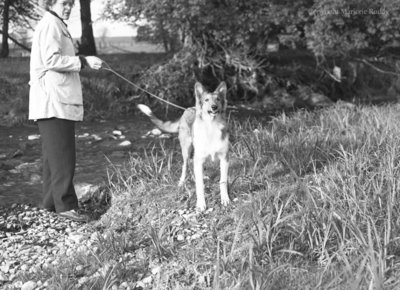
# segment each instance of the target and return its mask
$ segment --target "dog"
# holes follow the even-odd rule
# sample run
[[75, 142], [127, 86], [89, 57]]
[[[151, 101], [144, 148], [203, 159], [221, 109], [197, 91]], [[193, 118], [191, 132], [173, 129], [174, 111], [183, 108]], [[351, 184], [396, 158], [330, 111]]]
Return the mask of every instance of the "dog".
[[193, 159], [197, 201], [196, 202], [196, 208], [200, 211], [204, 211], [206, 207], [204, 192], [204, 187], [203, 166], [207, 158], [211, 157], [212, 161], [218, 158], [220, 162], [220, 188], [221, 202], [223, 206], [229, 205], [230, 201], [228, 194], [228, 174], [229, 162], [228, 158], [229, 142], [229, 138], [228, 125], [226, 120], [227, 98], [227, 85], [222, 81], [214, 92], [208, 92], [201, 83], [196, 82], [195, 87], [195, 107], [187, 108], [179, 119], [175, 121], [163, 121], [157, 118], [148, 106], [142, 104], [136, 105], [160, 130], [170, 133], [178, 133], [183, 159], [182, 171], [178, 186], [183, 186], [186, 179], [188, 162], [193, 152]]

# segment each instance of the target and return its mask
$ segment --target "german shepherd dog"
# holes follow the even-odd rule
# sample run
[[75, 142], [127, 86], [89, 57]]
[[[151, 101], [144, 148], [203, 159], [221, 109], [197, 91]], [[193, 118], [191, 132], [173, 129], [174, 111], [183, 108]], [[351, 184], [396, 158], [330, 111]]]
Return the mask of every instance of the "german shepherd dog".
[[172, 133], [178, 133], [183, 159], [182, 172], [178, 186], [183, 186], [186, 179], [188, 162], [193, 151], [193, 158], [197, 200], [196, 206], [199, 211], [204, 211], [206, 207], [204, 192], [203, 164], [209, 156], [214, 161], [217, 157], [220, 161], [220, 186], [221, 202], [225, 207], [230, 201], [228, 194], [228, 170], [229, 164], [228, 160], [229, 138], [228, 127], [226, 119], [226, 114], [227, 102], [226, 98], [227, 88], [225, 82], [221, 82], [214, 92], [208, 92], [198, 81], [195, 85], [195, 92], [196, 102], [195, 107], [187, 108], [179, 120], [173, 121], [162, 121], [155, 116], [149, 107], [139, 104], [138, 108], [149, 117], [152, 122], [162, 131]]

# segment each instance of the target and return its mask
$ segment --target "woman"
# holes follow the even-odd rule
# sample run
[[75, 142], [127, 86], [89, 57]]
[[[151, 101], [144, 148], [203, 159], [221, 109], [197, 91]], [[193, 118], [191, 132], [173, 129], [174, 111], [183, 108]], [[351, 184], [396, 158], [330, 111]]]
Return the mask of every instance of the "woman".
[[83, 120], [83, 107], [81, 83], [79, 76], [80, 70], [86, 66], [97, 70], [101, 68], [102, 61], [98, 58], [93, 56], [84, 57], [75, 55], [74, 45], [64, 20], [68, 20], [75, 0], [43, 0], [42, 5], [46, 11], [41, 20], [36, 27], [32, 41], [30, 69], [29, 119], [36, 120], [38, 125], [42, 140], [43, 174], [43, 196], [41, 207], [51, 211], [57, 212], [60, 216], [77, 221], [85, 221], [86, 217], [78, 213], [78, 202], [73, 183], [76, 159], [75, 146], [75, 122]]

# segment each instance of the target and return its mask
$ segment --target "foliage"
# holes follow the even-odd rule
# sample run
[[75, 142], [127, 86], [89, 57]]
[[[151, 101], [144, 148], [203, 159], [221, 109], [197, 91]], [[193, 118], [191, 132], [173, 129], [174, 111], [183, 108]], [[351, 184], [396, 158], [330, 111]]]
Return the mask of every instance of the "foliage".
[[[185, 67], [172, 78], [186, 85], [192, 86], [195, 79], [205, 82], [208, 86], [212, 87], [221, 80], [226, 80], [232, 89], [232, 95], [239, 99], [247, 99], [257, 94], [258, 89], [255, 84], [256, 71], [260, 69], [261, 63], [255, 56], [265, 54], [265, 48], [270, 41], [284, 35], [282, 42], [289, 45], [299, 42], [301, 33], [297, 28], [297, 24], [304, 21], [304, 17], [297, 17], [309, 1], [301, 1], [294, 5], [280, 4], [276, 1], [213, 1], [208, 0], [196, 1], [125, 1], [118, 4], [112, 0], [108, 0], [105, 12], [106, 17], [113, 19], [121, 19], [140, 26], [139, 33], [146, 33], [146, 39], [155, 40], [164, 44], [168, 52], [180, 47], [182, 51], [177, 53], [165, 67], [153, 69], [161, 76], [155, 76], [154, 71], [148, 75], [155, 77], [153, 83], [162, 79], [166, 82], [159, 83], [158, 87], [170, 87], [176, 85], [168, 82], [169, 77], [171, 67]], [[181, 91], [170, 91], [170, 95], [180, 95]], [[193, 71], [194, 75], [185, 73], [189, 68]], [[191, 54], [191, 63], [187, 63], [188, 59], [187, 54]]]
[[[188, 1], [179, 0], [171, 1], [123, 1], [116, 4], [115, 0], [107, 0], [106, 14], [107, 18], [119, 18], [148, 28], [143, 30], [154, 38], [162, 39], [161, 34], [166, 33], [171, 37], [178, 35], [182, 45], [185, 41], [200, 43], [202, 48], [207, 47], [218, 52], [220, 47], [232, 49], [239, 46], [244, 47], [247, 54], [252, 53], [265, 54], [265, 48], [269, 42], [277, 40], [281, 44], [291, 48], [303, 46], [307, 43], [316, 56], [347, 55], [367, 48], [376, 52], [400, 36], [397, 28], [399, 24], [399, 6], [396, 0], [363, 1], [359, 0], [327, 0], [317, 1], [309, 0], [295, 1], [240, 1], [227, 0], [221, 1], [216, 0]], [[148, 20], [138, 24], [138, 20]]]
[[[9, 27], [12, 32], [18, 35], [23, 38], [26, 33], [27, 29], [32, 29], [32, 21], [38, 20], [40, 16], [36, 8], [38, 4], [38, 0], [25, 1], [23, 0], [18, 0], [14, 1], [10, 1], [9, 14]], [[4, 14], [3, 13], [4, 5], [4, 1], [3, 0], [0, 4], [0, 15]], [[4, 25], [3, 24], [3, 17], [0, 18], [0, 26]]]
[[[359, 0], [328, 0], [316, 1], [310, 0], [294, 1], [255, 1], [212, 0], [190, 1], [177, 0], [171, 1], [124, 1], [108, 0], [105, 11], [105, 17], [112, 19], [119, 19], [139, 26], [139, 37], [163, 44], [167, 51], [182, 50], [164, 67], [154, 69], [159, 76], [153, 76], [158, 80], [162, 79], [166, 82], [159, 83], [159, 87], [173, 87], [168, 78], [161, 75], [170, 73], [170, 66], [181, 67], [187, 60], [186, 55], [188, 51], [192, 54], [193, 63], [188, 66], [193, 69], [194, 75], [184, 75], [180, 78], [172, 78], [183, 83], [193, 83], [195, 79], [208, 83], [210, 87], [221, 80], [227, 81], [235, 100], [261, 100], [267, 91], [266, 78], [277, 73], [270, 68], [271, 46], [277, 44], [280, 50], [285, 49], [291, 50], [309, 49], [317, 60], [316, 74], [325, 74], [327, 67], [330, 71], [335, 62], [343, 65], [343, 70], [347, 70], [349, 59], [376, 56], [384, 57], [388, 55], [388, 48], [400, 35], [398, 31], [399, 21], [399, 7], [396, 0], [365, 1]], [[350, 85], [344, 81], [338, 91], [347, 91]], [[170, 91], [170, 95], [180, 95], [180, 91]], [[340, 86], [331, 83], [329, 87]], [[334, 99], [342, 97], [336, 95]]]
[[[9, 21], [13, 24], [14, 28], [18, 28], [18, 26], [22, 26], [26, 28], [31, 28], [30, 20], [37, 20], [39, 17], [38, 11], [36, 9], [38, 0], [32, 0], [28, 1], [24, 0], [15, 0], [10, 2]], [[1, 15], [4, 7], [4, 0], [0, 4], [0, 13]], [[2, 24], [3, 20], [1, 17], [0, 24]]]
[[313, 22], [307, 26], [305, 35], [311, 49], [317, 57], [334, 56], [347, 57], [350, 55], [359, 55], [363, 52], [373, 53], [373, 55], [384, 54], [384, 48], [394, 43], [393, 40], [399, 39], [400, 35], [398, 28], [400, 24], [399, 13], [400, 15], [400, 7], [397, 0], [381, 0], [377, 1], [371, 0], [366, 1], [362, 0], [354, 0], [350, 1], [338, 0], [322, 0], [315, 3], [310, 11], [313, 18]]
[[[266, 49], [264, 45], [271, 39], [286, 34], [291, 34], [294, 41], [298, 40], [301, 31], [296, 27], [305, 21], [304, 11], [313, 4], [310, 0], [297, 1], [295, 5], [288, 1], [235, 1], [231, 0], [219, 1], [204, 0], [200, 1], [185, 1], [181, 0], [169, 1], [120, 1], [108, 0], [105, 12], [106, 17], [113, 19], [121, 19], [137, 25], [146, 26], [147, 32], [155, 37], [160, 35], [161, 30], [172, 36], [178, 34], [182, 45], [186, 42], [197, 42], [203, 45], [212, 45], [213, 50], [219, 46], [232, 48], [233, 47], [244, 46], [253, 51]], [[147, 20], [140, 24], [139, 20]]]

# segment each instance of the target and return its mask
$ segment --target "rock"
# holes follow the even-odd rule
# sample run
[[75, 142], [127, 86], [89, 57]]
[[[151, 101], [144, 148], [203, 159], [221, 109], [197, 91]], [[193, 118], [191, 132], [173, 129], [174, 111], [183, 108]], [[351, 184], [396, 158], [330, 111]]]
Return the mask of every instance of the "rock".
[[23, 285], [22, 281], [17, 281], [13, 283], [15, 285], [12, 285], [18, 289], [21, 289]]
[[162, 134], [162, 131], [160, 129], [156, 128], [152, 130], [151, 133], [153, 136], [158, 136]]
[[96, 193], [100, 190], [100, 186], [87, 183], [77, 183], [79, 184], [75, 184], [75, 188], [76, 194], [78, 198], [81, 202], [85, 202], [90, 200], [94, 195]]
[[76, 137], [80, 139], [83, 138], [87, 138], [91, 135], [88, 133], [84, 133], [84, 134], [79, 135]]
[[78, 244], [83, 240], [84, 236], [80, 234], [72, 233], [71, 233], [68, 238], [75, 243]]
[[17, 149], [13, 154], [12, 152], [11, 157], [14, 158], [19, 157], [23, 155], [23, 151], [19, 149]]
[[15, 169], [17, 173], [25, 173], [32, 172], [37, 173], [35, 172], [40, 172], [41, 167], [41, 163], [36, 161], [34, 162], [30, 162], [22, 163], [16, 166]]
[[40, 183], [41, 180], [41, 176], [38, 174], [32, 174], [30, 177], [30, 183], [34, 184], [39, 183]]
[[40, 139], [40, 135], [36, 134], [32, 135], [30, 135], [26, 138], [31, 141], [33, 140], [37, 140]]
[[1, 272], [0, 273], [0, 281], [8, 281], [8, 279], [6, 275]]
[[33, 290], [35, 289], [37, 285], [36, 282], [32, 281], [27, 281], [29, 282], [24, 283], [21, 288], [21, 290]]
[[104, 139], [103, 138], [96, 134], [92, 134], [92, 138], [96, 141], [100, 141]]
[[0, 266], [0, 271], [4, 273], [8, 273], [10, 268], [10, 264], [7, 263], [7, 264]]
[[320, 93], [314, 92], [310, 87], [304, 86], [299, 86], [298, 91], [299, 96], [298, 105], [302, 106], [303, 105], [314, 107], [324, 107], [332, 105], [334, 103], [328, 97]]
[[147, 277], [143, 279], [142, 278], [142, 282], [146, 285], [147, 284], [151, 284], [153, 280], [154, 279], [150, 276]]
[[155, 275], [159, 274], [161, 271], [161, 267], [159, 266], [157, 266], [152, 269], [151, 270], [152, 274]]
[[154, 129], [148, 132], [144, 135], [143, 134], [142, 138], [153, 137], [162, 135], [162, 131], [160, 129], [156, 128], [154, 128]]
[[118, 145], [122, 147], [127, 147], [132, 145], [132, 143], [130, 141], [126, 140], [122, 142]]
[[311, 106], [314, 107], [322, 107], [329, 106], [333, 104], [333, 101], [331, 100], [326, 96], [322, 94], [318, 93], [313, 93], [310, 97], [308, 101]]
[[112, 134], [116, 136], [121, 136], [122, 135], [122, 131], [120, 130], [114, 130], [113, 129]]
[[130, 285], [126, 282], [124, 282], [120, 284], [120, 288], [127, 289], [129, 286]]
[[172, 137], [172, 135], [170, 134], [163, 133], [165, 134], [162, 134], [158, 137], [161, 139], [168, 139]]

